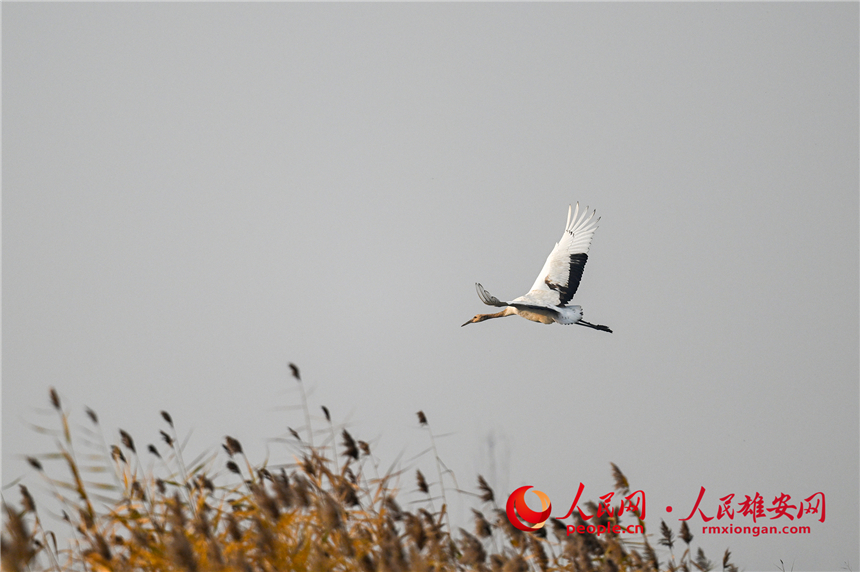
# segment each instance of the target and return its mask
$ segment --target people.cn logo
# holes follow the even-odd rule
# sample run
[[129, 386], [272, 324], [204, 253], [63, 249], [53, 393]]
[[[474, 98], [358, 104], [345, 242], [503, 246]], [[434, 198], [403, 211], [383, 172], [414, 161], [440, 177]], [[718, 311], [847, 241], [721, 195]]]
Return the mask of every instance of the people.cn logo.
[[542, 511], [538, 512], [531, 509], [527, 506], [524, 497], [525, 493], [533, 486], [524, 486], [517, 489], [509, 496], [506, 507], [507, 516], [512, 525], [517, 528], [524, 531], [531, 531], [539, 529], [543, 527], [550, 516], [551, 510], [551, 502], [547, 495], [543, 492], [536, 489], [533, 492], [539, 497], [542, 507]]

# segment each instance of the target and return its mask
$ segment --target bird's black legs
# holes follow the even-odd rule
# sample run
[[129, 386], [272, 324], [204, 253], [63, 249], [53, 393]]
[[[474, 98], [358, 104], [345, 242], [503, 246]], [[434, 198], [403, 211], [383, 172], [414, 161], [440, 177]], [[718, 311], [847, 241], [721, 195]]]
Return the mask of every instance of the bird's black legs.
[[588, 327], [594, 329], [607, 332], [612, 333], [612, 330], [608, 327], [604, 325], [598, 325], [592, 324], [583, 320], [579, 320], [576, 324]]

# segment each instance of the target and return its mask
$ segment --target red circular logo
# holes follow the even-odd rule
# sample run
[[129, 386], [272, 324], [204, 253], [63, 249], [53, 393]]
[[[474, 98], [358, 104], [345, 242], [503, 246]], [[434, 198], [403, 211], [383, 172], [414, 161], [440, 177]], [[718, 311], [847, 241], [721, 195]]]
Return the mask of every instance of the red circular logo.
[[[535, 489], [533, 492], [539, 497], [542, 507], [542, 512], [537, 512], [529, 508], [526, 504], [524, 498], [524, 493], [533, 487], [531, 486], [524, 486], [515, 490], [509, 497], [506, 506], [506, 511], [508, 518], [512, 525], [521, 530], [526, 531], [530, 531], [540, 529], [550, 517], [551, 509], [551, 504], [547, 495], [541, 491]], [[524, 520], [528, 524], [522, 524]]]

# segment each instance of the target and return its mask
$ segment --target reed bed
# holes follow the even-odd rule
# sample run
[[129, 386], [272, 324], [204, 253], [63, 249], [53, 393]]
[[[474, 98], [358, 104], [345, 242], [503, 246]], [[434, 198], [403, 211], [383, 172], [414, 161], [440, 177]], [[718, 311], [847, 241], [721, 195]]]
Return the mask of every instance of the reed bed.
[[[399, 503], [397, 483], [410, 476], [393, 469], [381, 475], [367, 442], [355, 439], [346, 429], [336, 429], [327, 408], [322, 408], [328, 424], [326, 444], [314, 446], [306, 394], [301, 390], [306, 423], [304, 440], [297, 430], [289, 430], [297, 462], [282, 466], [253, 465], [237, 439], [228, 436], [216, 451], [186, 460], [171, 414], [162, 410], [161, 442], [139, 448], [130, 434], [120, 429], [113, 444], [105, 438], [96, 413], [88, 408], [84, 436], [73, 439], [69, 415], [53, 388], [48, 397], [58, 417], [59, 427], [40, 429], [56, 435], [57, 451], [27, 458], [30, 465], [61, 508], [55, 533], [44, 519], [52, 509], [38, 507], [27, 486], [19, 484], [20, 506], [3, 501], [2, 568], [10, 572], [33, 570], [62, 571], [317, 571], [406, 572], [475, 570], [480, 572], [617, 571], [736, 571], [727, 551], [720, 563], [711, 563], [699, 549], [694, 555], [691, 533], [683, 524], [677, 536], [662, 522], [656, 545], [664, 557], [659, 559], [650, 536], [566, 534], [566, 525], [582, 523], [572, 516], [567, 523], [553, 519], [536, 532], [524, 532], [512, 526], [489, 483], [479, 474], [475, 491], [460, 490], [452, 473], [439, 458], [426, 415], [418, 411], [418, 425], [427, 429], [439, 481], [431, 484], [419, 469], [414, 475], [420, 501]], [[445, 499], [452, 494], [469, 494], [475, 501], [473, 528], [452, 528]], [[612, 464], [615, 487], [620, 491], [630, 490], [625, 476]], [[44, 466], [50, 462], [64, 465], [65, 477], [50, 476]], [[294, 378], [302, 385], [298, 368], [290, 363]], [[80, 440], [87, 449], [86, 455], [75, 452]], [[454, 484], [447, 488], [442, 479], [447, 475]], [[632, 522], [645, 525], [633, 513]], [[431, 486], [441, 491], [433, 497]]]

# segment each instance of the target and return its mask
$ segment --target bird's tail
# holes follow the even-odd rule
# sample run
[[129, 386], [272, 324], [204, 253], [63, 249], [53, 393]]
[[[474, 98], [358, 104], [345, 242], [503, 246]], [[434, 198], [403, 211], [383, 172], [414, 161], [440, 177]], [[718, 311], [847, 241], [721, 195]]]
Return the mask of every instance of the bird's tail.
[[575, 324], [588, 327], [594, 329], [607, 332], [612, 333], [612, 330], [608, 327], [604, 325], [600, 325], [592, 324], [584, 320], [580, 320]]

